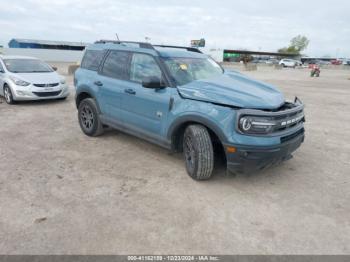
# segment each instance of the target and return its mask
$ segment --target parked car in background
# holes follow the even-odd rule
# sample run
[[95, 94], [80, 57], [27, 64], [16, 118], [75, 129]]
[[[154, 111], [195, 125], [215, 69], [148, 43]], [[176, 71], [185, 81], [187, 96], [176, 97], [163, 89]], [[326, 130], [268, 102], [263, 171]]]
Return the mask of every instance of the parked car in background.
[[17, 101], [30, 100], [55, 99], [64, 99], [70, 94], [64, 77], [59, 75], [54, 69], [44, 62], [38, 59], [32, 57], [16, 56], [0, 56], [0, 95], [4, 96], [5, 100], [8, 104], [12, 104]]
[[350, 58], [349, 60], [345, 59], [344, 61], [343, 59], [343, 65], [350, 65]]
[[298, 66], [302, 66], [303, 64], [301, 61], [297, 60], [295, 60], [297, 65]]
[[335, 60], [331, 60], [331, 64], [334, 65], [341, 65], [342, 63], [342, 61], [341, 60], [333, 59]]
[[312, 59], [314, 60], [309, 60], [305, 62], [308, 66], [311, 70], [312, 69], [314, 65], [329, 65], [332, 63], [329, 61], [322, 60]]
[[252, 61], [252, 63], [266, 63], [267, 60], [268, 62], [268, 58], [264, 57], [257, 57], [259, 58], [254, 58]]
[[329, 61], [323, 60], [319, 60], [318, 64], [323, 65], [329, 65], [332, 63]]
[[266, 60], [265, 63], [268, 64], [274, 64], [272, 65], [277, 64], [275, 65], [279, 64], [279, 61], [276, 59], [268, 59], [270, 60]]
[[285, 101], [283, 94], [274, 86], [257, 81], [237, 72], [223, 70], [217, 63], [198, 49], [185, 47], [157, 46], [146, 43], [125, 42], [102, 40], [87, 47], [81, 66], [75, 73], [76, 102], [79, 124], [83, 132], [89, 136], [97, 136], [102, 134], [106, 126], [118, 129], [154, 143], [176, 152], [183, 152], [186, 170], [193, 179], [200, 180], [209, 179], [213, 173], [215, 155], [226, 160], [228, 170], [235, 172], [250, 172], [263, 169], [288, 159], [304, 140], [304, 106], [299, 99], [289, 102]]
[[279, 63], [281, 65], [284, 67], [291, 67], [295, 68], [296, 66], [300, 66], [303, 64], [300, 61], [292, 59], [281, 59]]

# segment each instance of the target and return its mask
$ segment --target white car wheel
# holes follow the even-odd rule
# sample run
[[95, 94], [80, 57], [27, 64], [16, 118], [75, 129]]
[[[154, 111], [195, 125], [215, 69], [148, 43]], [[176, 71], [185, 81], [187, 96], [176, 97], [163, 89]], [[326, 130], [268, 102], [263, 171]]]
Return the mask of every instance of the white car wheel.
[[8, 104], [13, 104], [14, 102], [12, 93], [10, 87], [7, 85], [5, 85], [4, 88], [4, 96], [5, 100], [7, 103]]

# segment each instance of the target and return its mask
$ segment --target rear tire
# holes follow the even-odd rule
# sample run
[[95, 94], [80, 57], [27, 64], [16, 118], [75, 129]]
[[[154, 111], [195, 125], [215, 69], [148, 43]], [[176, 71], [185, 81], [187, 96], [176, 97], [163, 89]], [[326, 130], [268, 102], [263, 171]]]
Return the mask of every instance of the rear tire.
[[90, 98], [87, 98], [80, 102], [78, 109], [78, 117], [80, 126], [82, 130], [86, 135], [94, 137], [101, 135], [104, 132], [103, 125], [99, 117], [99, 112], [98, 108], [94, 99]]
[[15, 104], [15, 101], [14, 101], [11, 89], [6, 83], [4, 86], [3, 92], [4, 90], [4, 96], [6, 103], [10, 105]]
[[214, 154], [212, 142], [208, 130], [204, 126], [200, 125], [189, 125], [186, 129], [184, 133], [183, 142], [183, 152], [187, 171], [190, 177], [196, 180], [204, 180], [208, 179], [212, 176], [212, 172], [214, 167]]

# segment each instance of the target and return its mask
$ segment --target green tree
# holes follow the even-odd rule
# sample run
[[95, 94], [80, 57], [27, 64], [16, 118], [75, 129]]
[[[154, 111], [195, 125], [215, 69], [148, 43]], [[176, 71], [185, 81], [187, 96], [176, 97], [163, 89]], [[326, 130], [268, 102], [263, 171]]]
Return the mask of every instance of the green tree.
[[299, 35], [291, 39], [289, 47], [285, 47], [278, 50], [279, 53], [289, 53], [298, 55], [302, 51], [306, 49], [310, 41], [309, 40], [306, 36]]

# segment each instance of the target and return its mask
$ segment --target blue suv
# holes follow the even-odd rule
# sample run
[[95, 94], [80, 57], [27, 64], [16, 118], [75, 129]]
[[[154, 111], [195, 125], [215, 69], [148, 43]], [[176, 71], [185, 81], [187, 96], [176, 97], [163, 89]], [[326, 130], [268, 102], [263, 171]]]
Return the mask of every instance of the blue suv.
[[227, 170], [234, 172], [249, 172], [262, 169], [289, 159], [292, 153], [300, 146], [304, 139], [304, 106], [297, 97], [294, 102], [286, 102], [281, 92], [275, 87], [252, 79], [237, 72], [226, 71], [212, 59], [195, 48], [172, 46], [158, 46], [147, 43], [101, 40], [87, 47], [79, 69], [75, 72], [76, 101], [79, 123], [83, 132], [89, 136], [97, 136], [102, 134], [105, 127], [111, 127], [131, 134], [177, 152], [183, 152], [187, 172], [193, 179], [202, 180], [210, 178], [214, 167], [214, 155], [221, 155], [227, 163]]

